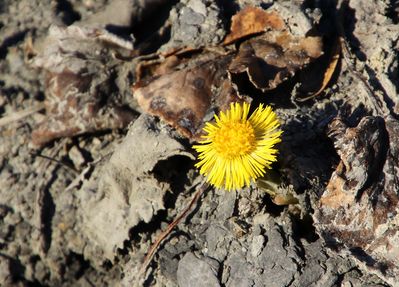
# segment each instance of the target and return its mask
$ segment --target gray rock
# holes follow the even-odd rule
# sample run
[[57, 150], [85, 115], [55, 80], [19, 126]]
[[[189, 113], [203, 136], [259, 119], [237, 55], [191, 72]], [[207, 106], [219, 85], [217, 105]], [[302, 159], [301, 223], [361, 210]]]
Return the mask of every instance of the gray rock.
[[221, 286], [217, 277], [217, 270], [220, 266], [213, 266], [216, 264], [210, 264], [205, 261], [200, 259], [190, 252], [185, 255], [179, 262], [177, 273], [177, 278], [179, 286], [190, 287], [216, 287]]
[[169, 42], [160, 49], [162, 50], [166, 50], [178, 47], [187, 46], [196, 48], [220, 43], [226, 33], [223, 26], [223, 20], [221, 17], [221, 11], [216, 1], [202, 0], [185, 0], [171, 11], [169, 20], [172, 25], [171, 30], [171, 38]]
[[184, 7], [181, 12], [181, 16], [180, 20], [182, 24], [190, 25], [194, 26], [195, 25], [200, 25], [204, 22], [205, 18], [204, 16], [200, 14], [195, 12], [191, 9], [187, 7]]
[[260, 235], [256, 235], [258, 236], [254, 236], [252, 240], [251, 253], [251, 254], [253, 257], [257, 257], [261, 252], [263, 248], [265, 243], [265, 240], [264, 236]]

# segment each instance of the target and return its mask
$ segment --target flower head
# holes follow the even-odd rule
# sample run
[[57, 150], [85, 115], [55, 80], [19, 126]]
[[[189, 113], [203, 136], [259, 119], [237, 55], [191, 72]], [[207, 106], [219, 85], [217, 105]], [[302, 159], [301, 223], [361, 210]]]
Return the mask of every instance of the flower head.
[[219, 116], [215, 115], [215, 123], [207, 122], [204, 128], [205, 134], [202, 141], [192, 147], [199, 153], [199, 162], [195, 165], [200, 169], [200, 173], [207, 177], [207, 181], [219, 188], [223, 188], [227, 190], [236, 190], [249, 185], [251, 180], [264, 175], [266, 169], [269, 169], [272, 162], [276, 161], [277, 149], [273, 148], [275, 144], [281, 141], [280, 137], [283, 132], [278, 129], [279, 123], [276, 115], [269, 106], [264, 107], [262, 104], [248, 117], [250, 106], [248, 103], [232, 103], [229, 110], [225, 112], [221, 112]]

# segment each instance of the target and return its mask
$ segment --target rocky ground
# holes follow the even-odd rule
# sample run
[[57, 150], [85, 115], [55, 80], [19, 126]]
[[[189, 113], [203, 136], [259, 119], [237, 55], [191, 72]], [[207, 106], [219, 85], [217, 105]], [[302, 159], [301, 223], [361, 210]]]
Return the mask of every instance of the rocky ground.
[[[185, 0], [179, 1], [139, 0], [94, 1], [88, 0], [3, 0], [0, 7], [0, 286], [399, 286], [399, 196], [399, 76], [398, 72], [399, 6], [397, 1], [332, 1]], [[162, 243], [142, 275], [140, 270], [145, 255], [159, 235], [189, 203], [203, 181], [194, 165], [196, 161], [191, 145], [202, 124], [230, 102], [239, 100], [272, 105], [279, 117], [284, 132], [277, 163], [262, 181], [240, 191], [228, 192], [211, 188], [205, 191], [188, 215]], [[290, 35], [288, 39], [304, 39], [305, 53], [291, 55], [292, 46], [282, 44], [273, 53], [286, 67], [275, 74], [268, 66], [253, 64], [264, 46], [254, 45], [270, 34], [251, 33], [227, 43], [233, 16], [248, 6], [275, 12]], [[249, 62], [242, 61], [245, 47], [255, 47]], [[200, 101], [205, 93], [209, 99], [207, 109], [199, 112]], [[185, 74], [183, 83], [193, 83], [197, 89], [192, 92], [181, 85], [181, 74]], [[176, 98], [184, 98], [190, 114], [175, 103]], [[306, 36], [318, 38], [322, 46], [308, 44]], [[269, 20], [270, 29], [276, 29], [280, 20]]]

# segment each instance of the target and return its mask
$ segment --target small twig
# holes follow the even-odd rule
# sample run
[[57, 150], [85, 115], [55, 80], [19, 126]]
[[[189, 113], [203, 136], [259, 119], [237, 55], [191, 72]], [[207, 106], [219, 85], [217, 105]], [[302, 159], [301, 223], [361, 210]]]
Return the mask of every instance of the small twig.
[[[41, 232], [38, 239], [39, 245], [39, 253], [43, 258], [47, 252], [51, 242], [50, 243], [51, 238], [48, 238], [48, 232], [45, 230], [48, 226], [48, 222], [44, 221], [46, 217], [44, 205], [47, 199], [48, 201], [49, 190], [50, 186], [49, 186], [56, 176], [56, 172], [59, 168], [59, 165], [52, 165], [53, 160], [49, 160], [45, 157], [49, 157], [51, 159], [55, 158], [65, 144], [65, 139], [63, 139], [50, 150], [50, 154], [46, 156], [38, 157], [38, 164], [37, 172], [39, 180], [36, 189], [37, 190], [36, 199], [34, 210], [34, 214], [37, 228]], [[49, 173], [50, 177], [44, 176]], [[37, 156], [36, 154], [32, 153], [33, 156]]]
[[79, 174], [79, 171], [72, 166], [69, 165], [61, 161], [49, 156], [40, 154], [32, 154], [33, 156], [40, 157], [53, 162], [57, 163], [66, 168], [72, 171], [76, 174]]
[[0, 119], [0, 127], [3, 126], [4, 126], [10, 123], [18, 121], [45, 108], [45, 107], [44, 103], [41, 103], [37, 105], [26, 109], [21, 111], [16, 112], [5, 116], [1, 118]]
[[204, 192], [205, 192], [209, 185], [207, 183], [203, 183], [198, 189], [195, 193], [189, 204], [185, 208], [174, 220], [173, 222], [169, 224], [167, 228], [158, 236], [156, 240], [150, 248], [147, 254], [144, 259], [143, 263], [141, 266], [137, 279], [138, 281], [143, 276], [152, 260], [157, 250], [163, 241], [180, 222], [188, 215], [190, 211]]

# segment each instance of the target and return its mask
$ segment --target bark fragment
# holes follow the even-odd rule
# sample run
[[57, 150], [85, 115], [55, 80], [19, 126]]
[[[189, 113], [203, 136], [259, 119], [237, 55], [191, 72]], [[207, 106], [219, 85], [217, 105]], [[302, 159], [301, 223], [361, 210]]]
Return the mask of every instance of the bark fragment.
[[357, 127], [348, 127], [344, 121], [338, 118], [332, 121], [329, 127], [330, 134], [341, 160], [320, 200], [320, 206], [315, 215], [319, 232], [330, 242], [341, 244], [347, 248], [372, 271], [378, 273], [390, 282], [394, 282], [399, 274], [399, 231], [397, 227], [399, 221], [398, 208], [399, 198], [399, 167], [398, 163], [399, 153], [399, 123], [396, 119], [389, 117], [385, 119], [369, 116], [362, 119]]

